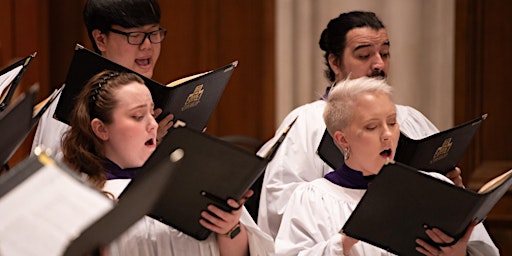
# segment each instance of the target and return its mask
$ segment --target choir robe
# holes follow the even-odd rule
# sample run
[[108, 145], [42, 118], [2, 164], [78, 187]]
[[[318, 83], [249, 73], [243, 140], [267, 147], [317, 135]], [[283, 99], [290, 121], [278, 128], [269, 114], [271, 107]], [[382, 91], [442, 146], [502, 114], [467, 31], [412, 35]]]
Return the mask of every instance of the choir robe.
[[[320, 178], [310, 182], [299, 185], [289, 199], [284, 212], [281, 224], [275, 242], [276, 255], [343, 255], [340, 231], [362, 197], [366, 190], [346, 188], [335, 184], [324, 178]], [[468, 255], [499, 255], [498, 249], [494, 244], [482, 223], [479, 223], [473, 231], [468, 246]], [[359, 240], [352, 249], [349, 255], [354, 256], [375, 256], [394, 255], [382, 249]], [[451, 183], [446, 177], [437, 173], [428, 173], [428, 174]]]
[[[333, 171], [316, 153], [322, 137], [326, 128], [323, 118], [323, 113], [326, 103], [323, 99], [298, 107], [287, 116], [277, 130], [276, 135], [259, 150], [258, 155], [264, 155], [294, 119], [298, 117], [293, 126], [289, 131], [272, 161], [268, 165], [265, 172], [261, 195], [257, 222], [261, 229], [275, 238], [279, 227], [284, 208], [294, 189], [301, 183], [310, 181], [322, 177], [329, 172]], [[425, 116], [415, 109], [407, 106], [397, 105], [397, 122], [399, 123], [401, 132], [414, 139], [424, 138], [439, 131]]]
[[[131, 227], [118, 238], [108, 246], [108, 256], [122, 255], [139, 256], [164, 255], [168, 256], [177, 255], [220, 256], [219, 249], [216, 240], [216, 236], [213, 232], [206, 240], [202, 241], [197, 240], [181, 232], [150, 217], [145, 216]], [[260, 230], [245, 208], [240, 219], [241, 223], [245, 226], [248, 233], [250, 255], [263, 256], [274, 255], [274, 244], [272, 238], [267, 234]], [[112, 180], [108, 180], [104, 189], [117, 197], [131, 180], [129, 179], [116, 179]]]

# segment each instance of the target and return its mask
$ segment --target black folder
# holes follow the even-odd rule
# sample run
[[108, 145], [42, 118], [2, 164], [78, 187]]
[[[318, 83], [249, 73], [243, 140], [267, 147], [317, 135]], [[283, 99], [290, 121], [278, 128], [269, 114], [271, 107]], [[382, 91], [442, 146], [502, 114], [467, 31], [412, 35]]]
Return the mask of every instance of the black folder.
[[419, 140], [415, 140], [408, 137], [401, 133], [397, 148], [397, 151], [394, 160], [414, 167], [419, 170], [438, 172], [445, 174], [455, 168], [463, 156], [470, 144], [474, 136], [487, 116], [487, 113], [472, 120], [447, 130], [440, 132]]
[[[154, 162], [159, 162], [161, 158], [166, 158], [169, 152], [180, 149], [184, 152], [182, 163], [176, 171], [167, 187], [161, 200], [148, 215], [164, 223], [173, 227], [198, 240], [205, 240], [211, 232], [198, 223], [201, 218], [200, 213], [206, 209], [208, 205], [213, 204], [226, 211], [233, 210], [226, 202], [230, 197], [238, 201], [257, 179], [264, 170], [267, 160], [229, 143], [209, 135], [184, 127], [171, 129], [160, 144], [159, 149], [150, 157], [145, 165], [151, 167]], [[135, 177], [119, 198], [122, 202], [125, 192], [130, 191], [132, 185], [138, 182], [139, 178]]]
[[398, 255], [423, 255], [415, 251], [416, 244], [414, 239], [419, 238], [435, 246], [434, 242], [429, 239], [425, 232], [426, 228], [436, 227], [457, 240], [464, 235], [467, 227], [474, 220], [481, 222], [498, 201], [507, 191], [512, 184], [512, 169], [499, 176], [488, 190], [476, 192], [461, 188], [418, 171], [414, 168], [396, 162], [385, 165], [371, 183], [363, 197], [343, 227], [342, 232], [349, 236], [374, 245]]
[[35, 106], [34, 107], [34, 112], [32, 118], [32, 124], [34, 127], [45, 112], [46, 112], [55, 99], [59, 96], [62, 91], [64, 87], [65, 86], [61, 86], [60, 88], [53, 91], [47, 98], [43, 100]]
[[[0, 111], [5, 110], [10, 103], [15, 91], [19, 84], [23, 75], [34, 57], [36, 56], [36, 52], [24, 58], [19, 60], [0, 71], [0, 84], [7, 85], [0, 93]], [[13, 79], [7, 79], [7, 73], [15, 70], [16, 68], [20, 68], [14, 75]]]
[[341, 168], [344, 163], [344, 157], [340, 150], [336, 145], [332, 137], [326, 129], [325, 130], [317, 150], [317, 153], [322, 160], [330, 166], [334, 170]]
[[[222, 67], [212, 71], [204, 73], [184, 82], [178, 84], [172, 87], [165, 86], [153, 80], [138, 74], [144, 81], [151, 93], [156, 108], [161, 108], [164, 112], [157, 118], [160, 119], [166, 116], [170, 113], [174, 114], [174, 120], [180, 120], [186, 123], [188, 127], [201, 131], [205, 128], [213, 112], [216, 107], [227, 84], [238, 62], [236, 61]], [[69, 125], [69, 116], [74, 106], [75, 99], [80, 91], [90, 78], [104, 70], [110, 70], [137, 73], [109, 60], [77, 44], [74, 54], [66, 79], [63, 91], [55, 112], [55, 118]]]
[[123, 191], [123, 197], [113, 209], [85, 230], [75, 239], [68, 246], [63, 256], [88, 255], [103, 246], [106, 246], [117, 238], [126, 230], [148, 213], [156, 204], [169, 184], [182, 162], [180, 153], [166, 150], [163, 148], [158, 148], [156, 152], [163, 157], [152, 163], [151, 166], [145, 166], [138, 172], [136, 184], [130, 183], [130, 189]]
[[[463, 156], [472, 140], [482, 123], [487, 118], [487, 113], [470, 121], [419, 140], [411, 139], [401, 132], [394, 159], [395, 161], [400, 162], [424, 171], [431, 171], [445, 174], [455, 168]], [[330, 134], [325, 130], [324, 134], [317, 150], [318, 156], [333, 169], [339, 169], [343, 164], [343, 156], [340, 151], [336, 146]]]
[[11, 103], [6, 110], [0, 113], [0, 165], [5, 165], [28, 135], [33, 127], [32, 123], [33, 103], [36, 97], [37, 87], [33, 87], [29, 92], [18, 97], [12, 105]]

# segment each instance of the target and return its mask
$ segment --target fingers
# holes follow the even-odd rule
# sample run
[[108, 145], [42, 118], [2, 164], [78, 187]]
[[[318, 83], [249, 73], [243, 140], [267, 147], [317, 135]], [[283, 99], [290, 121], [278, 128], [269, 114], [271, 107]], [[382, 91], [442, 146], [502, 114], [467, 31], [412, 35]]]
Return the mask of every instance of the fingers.
[[426, 235], [437, 245], [434, 246], [420, 239], [415, 239], [418, 246], [415, 250], [425, 255], [463, 255], [467, 250], [467, 245], [473, 230], [478, 223], [474, 220], [468, 227], [463, 237], [460, 238], [456, 243], [454, 238], [446, 234], [438, 228], [426, 229]]
[[[163, 137], [167, 134], [168, 130], [172, 127], [173, 123], [173, 118], [175, 117], [171, 114], [169, 114], [158, 123], [157, 138], [157, 142], [160, 142]], [[155, 115], [157, 111], [155, 109]]]
[[237, 210], [229, 211], [225, 211], [214, 205], [210, 205], [207, 207], [207, 211], [203, 211], [201, 214], [202, 219], [200, 220], [200, 224], [206, 228], [210, 230], [219, 234], [225, 234], [231, 230], [234, 226], [238, 224], [240, 217], [242, 213], [242, 207], [245, 202], [248, 198], [254, 194], [253, 190], [248, 190], [242, 197], [239, 201], [232, 199], [227, 199], [227, 204], [231, 207]]
[[454, 238], [451, 237], [447, 235], [439, 229], [438, 228], [435, 228], [431, 229], [427, 229], [426, 232], [429, 237], [437, 244], [443, 245], [444, 244], [450, 244], [454, 242]]
[[250, 188], [241, 198], [238, 202], [233, 199], [229, 199], [227, 200], [227, 204], [231, 207], [237, 210], [238, 210], [244, 205], [248, 198], [250, 198], [254, 193]]
[[417, 251], [424, 255], [431, 256], [436, 256], [440, 255], [440, 251], [436, 248], [427, 243], [420, 239], [416, 239], [415, 241], [419, 246], [416, 247], [416, 251]]
[[156, 118], [164, 111], [160, 108], [158, 108], [154, 110], [154, 112], [153, 116]]
[[239, 222], [241, 211], [226, 212], [217, 207], [213, 205], [210, 205], [207, 207], [208, 211], [204, 211], [200, 214], [203, 219], [200, 220], [200, 224], [206, 228], [214, 232], [221, 234], [225, 234], [230, 230]]
[[353, 238], [342, 234], [342, 242], [343, 254], [348, 256], [351, 249], [359, 240]]
[[461, 174], [461, 170], [459, 167], [455, 167], [455, 169], [450, 171], [451, 172], [446, 173], [446, 177], [450, 179], [455, 185], [460, 187], [464, 187], [462, 178]]

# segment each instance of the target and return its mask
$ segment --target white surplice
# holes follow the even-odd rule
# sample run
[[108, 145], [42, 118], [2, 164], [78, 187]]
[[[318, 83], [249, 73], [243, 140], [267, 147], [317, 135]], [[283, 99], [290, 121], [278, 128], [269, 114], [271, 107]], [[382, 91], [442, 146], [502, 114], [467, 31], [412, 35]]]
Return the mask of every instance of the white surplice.
[[[317, 149], [326, 128], [323, 118], [323, 113], [326, 103], [323, 99], [301, 106], [289, 113], [277, 130], [275, 136], [262, 146], [258, 152], [259, 155], [264, 155], [294, 119], [298, 117], [296, 121], [279, 148], [275, 156], [266, 168], [261, 193], [258, 216], [258, 225], [266, 232], [275, 238], [279, 227], [284, 208], [292, 192], [299, 184], [322, 177], [332, 170], [317, 154]], [[411, 138], [418, 139], [440, 132], [424, 115], [412, 107], [397, 105], [397, 119], [401, 131]]]
[[[202, 241], [197, 240], [175, 229], [149, 217], [144, 217], [137, 222], [108, 247], [108, 255], [113, 256], [119, 255], [142, 256], [161, 255], [170, 256], [174, 255], [179, 256], [184, 255], [207, 256], [220, 256], [215, 234], [212, 233], [206, 240]], [[267, 234], [260, 230], [245, 208], [240, 219], [241, 223], [245, 226], [248, 234], [249, 246], [250, 255], [263, 256], [274, 255], [274, 246], [273, 239]], [[130, 181], [129, 179], [120, 179], [116, 180], [108, 180], [103, 190], [110, 192], [117, 197]]]
[[[289, 199], [289, 203], [286, 205], [280, 228], [275, 241], [276, 255], [309, 255], [313, 256], [344, 255], [341, 244], [341, 236], [339, 232], [359, 202], [366, 190], [362, 189], [351, 189], [339, 186], [323, 178], [299, 185]], [[475, 227], [469, 241], [468, 248], [469, 255], [499, 255], [498, 249], [494, 244], [482, 223]], [[375, 256], [394, 255], [373, 245], [360, 241], [351, 249], [349, 256]], [[451, 182], [445, 177], [437, 173], [426, 173], [447, 182]]]

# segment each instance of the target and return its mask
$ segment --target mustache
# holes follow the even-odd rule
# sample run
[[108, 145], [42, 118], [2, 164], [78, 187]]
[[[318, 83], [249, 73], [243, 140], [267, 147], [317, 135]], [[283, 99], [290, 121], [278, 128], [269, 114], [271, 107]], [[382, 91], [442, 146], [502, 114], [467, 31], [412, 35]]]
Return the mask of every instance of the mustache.
[[377, 77], [386, 78], [386, 74], [385, 71], [381, 70], [374, 70], [370, 73], [369, 77]]

